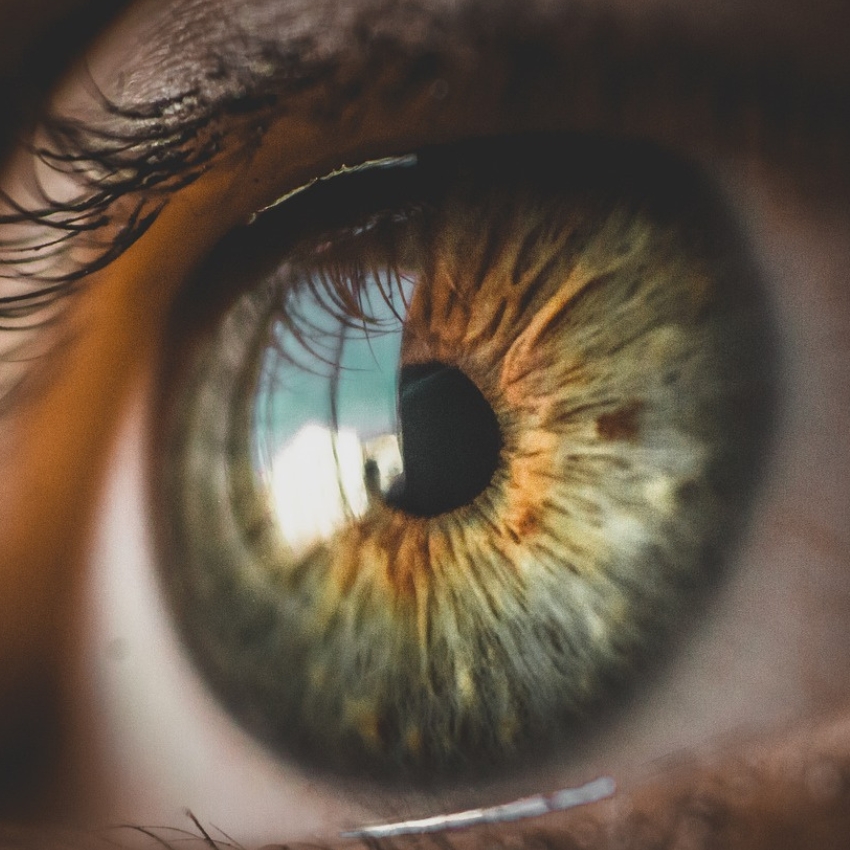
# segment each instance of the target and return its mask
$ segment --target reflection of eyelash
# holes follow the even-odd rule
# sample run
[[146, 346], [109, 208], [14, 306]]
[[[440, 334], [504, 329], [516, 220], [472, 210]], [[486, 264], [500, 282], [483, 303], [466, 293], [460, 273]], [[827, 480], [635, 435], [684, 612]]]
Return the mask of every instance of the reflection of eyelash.
[[[359, 330], [368, 338], [387, 330], [387, 318], [378, 318], [368, 284], [372, 280], [379, 310], [385, 306], [393, 319], [402, 324], [409, 305], [405, 285], [413, 282], [394, 259], [384, 263], [359, 262], [356, 257], [349, 257], [346, 262], [329, 262], [300, 274], [291, 271], [276, 283], [281, 293], [281, 303], [287, 303], [287, 309], [279, 311], [278, 320], [300, 349], [312, 359], [335, 369], [339, 367], [339, 347], [349, 330]], [[330, 318], [338, 326], [339, 334], [329, 341], [326, 327], [319, 327], [298, 303], [296, 295], [307, 295], [307, 304], [320, 310], [323, 318]], [[297, 362], [292, 355], [281, 348], [281, 356], [297, 368], [314, 371], [305, 364]], [[385, 236], [386, 249], [391, 250], [390, 238]]]

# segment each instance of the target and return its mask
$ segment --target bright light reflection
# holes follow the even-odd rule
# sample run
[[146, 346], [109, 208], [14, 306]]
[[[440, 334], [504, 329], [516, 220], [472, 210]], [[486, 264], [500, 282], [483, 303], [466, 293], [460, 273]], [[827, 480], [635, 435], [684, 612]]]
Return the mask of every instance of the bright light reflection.
[[[353, 429], [345, 428], [335, 432], [312, 421], [304, 426], [275, 456], [272, 463], [271, 490], [283, 538], [297, 557], [303, 555], [347, 523], [364, 515], [370, 504], [370, 482], [367, 473], [367, 462], [373, 461], [379, 485], [401, 469], [401, 459], [396, 438], [390, 435], [377, 438], [364, 447]], [[381, 495], [373, 491], [372, 496]]]

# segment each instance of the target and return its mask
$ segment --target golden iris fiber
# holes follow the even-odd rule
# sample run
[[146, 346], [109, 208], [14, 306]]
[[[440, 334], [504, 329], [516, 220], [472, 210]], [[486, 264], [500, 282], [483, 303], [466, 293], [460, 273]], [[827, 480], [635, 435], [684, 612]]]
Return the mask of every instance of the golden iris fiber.
[[[696, 590], [718, 569], [718, 553], [734, 534], [752, 477], [769, 395], [770, 356], [763, 305], [733, 235], [685, 169], [654, 154], [580, 148], [581, 162], [531, 151], [525, 161], [495, 145], [488, 157], [449, 150], [424, 161], [421, 177], [407, 175], [414, 197], [394, 209], [374, 200], [374, 209], [298, 239], [228, 311], [214, 335], [200, 347], [172, 418], [162, 476], [172, 525], [165, 581], [187, 640], [213, 685], [244, 724], [276, 747], [332, 768], [388, 775], [419, 775], [515, 758], [542, 741], [564, 741], [633, 681], [692, 610]], [[302, 334], [286, 312], [292, 296], [322, 290], [314, 281], [332, 281], [330, 303], [356, 305], [365, 270], [413, 281], [405, 312], [399, 367], [437, 362], [459, 369], [476, 385], [495, 413], [503, 443], [492, 480], [470, 503], [434, 516], [414, 516], [378, 498], [303, 552], [287, 545], [262, 480], [250, 463], [252, 413], [263, 357], [282, 318], [295, 338]], [[355, 182], [369, 198], [369, 175]]]

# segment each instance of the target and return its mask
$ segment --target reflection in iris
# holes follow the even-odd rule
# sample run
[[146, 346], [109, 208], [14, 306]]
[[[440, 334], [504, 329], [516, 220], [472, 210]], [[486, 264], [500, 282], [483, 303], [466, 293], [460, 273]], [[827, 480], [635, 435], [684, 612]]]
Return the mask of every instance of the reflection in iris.
[[362, 327], [339, 329], [336, 319], [315, 302], [299, 304], [297, 309], [311, 329], [314, 345], [332, 339], [336, 350], [328, 352], [332, 360], [303, 346], [279, 321], [272, 331], [275, 344], [267, 349], [257, 389], [253, 451], [256, 470], [270, 490], [284, 542], [298, 557], [353, 519], [363, 517], [371, 497], [388, 492], [403, 473], [397, 430], [397, 390], [402, 331], [398, 313], [405, 308], [381, 297], [382, 283], [374, 281], [362, 294], [370, 319], [368, 332]]
[[[751, 269], [724, 221], [690, 172], [651, 153], [581, 147], [564, 159], [561, 142], [539, 157], [521, 149], [435, 155], [390, 184], [407, 195], [384, 201], [367, 180], [362, 196], [377, 206], [309, 234], [271, 258], [255, 283], [230, 308], [189, 374], [175, 410], [162, 476], [171, 512], [173, 569], [163, 572], [182, 630], [213, 685], [250, 730], [282, 751], [337, 770], [385, 776], [438, 776], [518, 761], [543, 745], [564, 747], [644, 674], [694, 608], [697, 592], [716, 579], [749, 495], [770, 410], [769, 331]], [[253, 240], [275, 246], [280, 208], [233, 242], [232, 257], [255, 255]], [[329, 197], [328, 209], [345, 209], [344, 199]]]

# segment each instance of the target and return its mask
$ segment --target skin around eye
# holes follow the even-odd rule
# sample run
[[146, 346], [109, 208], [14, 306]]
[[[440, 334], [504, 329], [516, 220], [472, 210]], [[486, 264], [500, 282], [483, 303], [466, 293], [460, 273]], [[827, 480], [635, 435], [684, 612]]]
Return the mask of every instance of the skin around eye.
[[[846, 417], [846, 284], [848, 222], [843, 202], [820, 197], [781, 176], [776, 164], [744, 158], [711, 164], [727, 167], [728, 187], [759, 260], [778, 293], [787, 361], [783, 366], [789, 398], [782, 420], [778, 463], [767, 489], [766, 510], [744, 549], [733, 601], [709, 632], [726, 650], [712, 655], [699, 640], [687, 650], [700, 674], [687, 675], [672, 690], [674, 696], [644, 707], [643, 719], [614, 734], [602, 759], [586, 761], [583, 770], [608, 770], [611, 764], [640, 764], [678, 747], [703, 741], [755, 717], [765, 724], [832, 705], [846, 698], [846, 541], [846, 448], [837, 436]], [[4, 680], [9, 694], [38, 667], [49, 676], [79, 647], [66, 641], [66, 624], [86, 610], [83, 603], [66, 619], [71, 587], [86, 566], [82, 552], [115, 429], [135, 370], [148, 371], [155, 358], [170, 298], [215, 238], [266, 200], [229, 191], [245, 174], [227, 175], [228, 188], [187, 193], [128, 258], [93, 278], [75, 310], [82, 330], [62, 356], [48, 361], [53, 388], [42, 401], [17, 414], [14, 429], [4, 430], [2, 513], [4, 594], [8, 609], [25, 612], [25, 617], [3, 618]], [[327, 153], [323, 167], [304, 148], [328, 143], [328, 132], [300, 136], [292, 125], [279, 138], [289, 139], [276, 166], [258, 170], [261, 181], [281, 180], [284, 191], [347, 159], [348, 153]], [[92, 753], [105, 744], [91, 720], [111, 711], [103, 692], [89, 696], [100, 710], [86, 712], [85, 676], [68, 687], [58, 704], [60, 713], [78, 701], [77, 749], [86, 755], [75, 762], [76, 788], [91, 788]], [[105, 818], [177, 822], [189, 791], [183, 791], [155, 810], [131, 806], [126, 795]], [[112, 775], [86, 801], [99, 818], [121, 793], [114, 776], [128, 774], [117, 747]], [[119, 531], [99, 557], [114, 566], [128, 560]], [[160, 762], [147, 775], [148, 787], [166, 787], [174, 769]], [[664, 123], [651, 108], [640, 132], [665, 134]], [[364, 153], [369, 156], [410, 148], [410, 139]], [[243, 824], [243, 834], [256, 836], [257, 810]], [[102, 644], [96, 642], [88, 662], [100, 669]], [[560, 114], [557, 98], [543, 102], [551, 115]], [[142, 638], [131, 644], [129, 659], [142, 652]], [[293, 832], [292, 820], [279, 822], [280, 835]], [[827, 161], [813, 155], [806, 165], [819, 168]], [[549, 786], [559, 781], [554, 773], [538, 780]], [[531, 107], [515, 120], [531, 124]], [[827, 183], [844, 185], [826, 167]], [[136, 780], [144, 783], [144, 768], [135, 764]], [[174, 244], [187, 248], [177, 256]]]
[[[163, 375], [169, 401], [162, 448], [155, 444], [154, 488], [163, 507], [163, 580], [179, 625], [200, 666], [236, 717], [282, 753], [342, 772], [418, 782], [463, 778], [558, 747], [568, 762], [568, 739], [592, 734], [591, 716], [606, 715], [697, 607], [695, 597], [720, 570], [745, 510], [772, 411], [771, 340], [752, 265], [739, 255], [737, 240], [684, 169], [657, 155], [606, 142], [527, 138], [501, 144], [481, 141], [420, 155], [424, 163], [380, 175], [400, 206], [392, 206], [369, 175], [323, 183], [318, 199], [296, 194], [297, 210], [279, 206], [227, 242], [198, 277], [217, 288], [250, 287], [189, 360], [188, 375]], [[382, 365], [397, 381], [399, 422], [394, 422], [395, 390], [357, 398], [357, 379], [376, 349], [348, 356], [351, 345], [385, 329], [375, 310], [382, 301], [399, 327], [398, 363]], [[252, 439], [263, 371], [272, 427], [282, 433], [252, 470]], [[393, 439], [399, 468], [380, 493], [369, 486], [368, 457], [379, 467]], [[283, 253], [261, 250], [296, 230], [307, 209], [315, 210], [317, 230]], [[323, 231], [323, 204], [335, 218], [357, 192], [368, 212]], [[463, 423], [450, 420], [459, 408], [476, 418], [482, 405], [480, 433], [463, 440]], [[327, 467], [327, 484], [307, 516], [309, 493]], [[272, 268], [269, 274], [246, 278], [245, 257]], [[276, 475], [277, 506], [263, 479]]]

